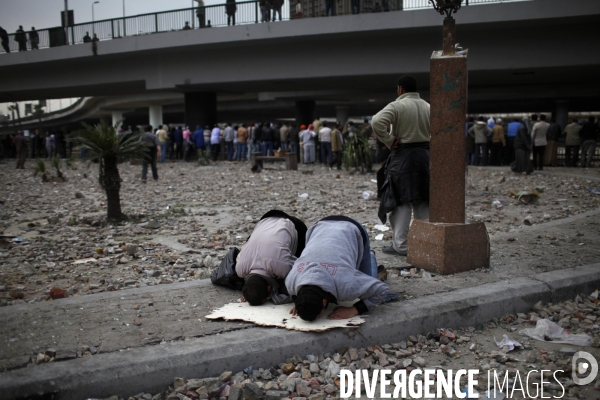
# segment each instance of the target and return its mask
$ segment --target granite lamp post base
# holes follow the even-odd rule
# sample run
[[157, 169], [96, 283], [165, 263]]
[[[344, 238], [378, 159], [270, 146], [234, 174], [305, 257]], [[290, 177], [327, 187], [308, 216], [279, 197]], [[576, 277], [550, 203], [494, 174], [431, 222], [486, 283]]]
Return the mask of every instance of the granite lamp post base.
[[488, 234], [484, 223], [471, 223], [467, 224], [451, 223], [432, 223], [421, 220], [414, 220], [408, 234], [408, 253], [407, 262], [415, 266], [437, 274], [445, 275], [483, 268], [489, 268], [490, 262], [490, 250]]

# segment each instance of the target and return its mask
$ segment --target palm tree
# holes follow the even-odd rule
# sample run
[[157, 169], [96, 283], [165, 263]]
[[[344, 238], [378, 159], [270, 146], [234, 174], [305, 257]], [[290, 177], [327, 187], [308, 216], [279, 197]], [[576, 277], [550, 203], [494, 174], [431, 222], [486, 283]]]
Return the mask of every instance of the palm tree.
[[80, 131], [77, 137], [70, 140], [81, 145], [88, 150], [87, 159], [91, 162], [99, 162], [99, 183], [106, 192], [107, 200], [107, 221], [122, 221], [125, 217], [121, 210], [120, 197], [121, 180], [118, 168], [118, 162], [119, 158], [128, 158], [132, 160], [139, 160], [145, 157], [147, 147], [144, 143], [139, 141], [140, 133], [125, 134], [120, 136], [116, 134], [116, 129], [119, 124], [119, 121], [114, 127], [102, 123], [94, 126], [90, 126], [84, 123], [85, 130]]

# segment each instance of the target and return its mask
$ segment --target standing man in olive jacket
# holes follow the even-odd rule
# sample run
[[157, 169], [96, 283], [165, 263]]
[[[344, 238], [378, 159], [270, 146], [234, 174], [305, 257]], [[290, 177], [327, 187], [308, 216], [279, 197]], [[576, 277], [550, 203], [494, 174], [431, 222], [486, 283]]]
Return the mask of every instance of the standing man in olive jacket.
[[[414, 213], [414, 219], [429, 219], [429, 209], [430, 157], [429, 153], [430, 133], [430, 104], [420, 98], [414, 77], [406, 75], [398, 79], [397, 92], [399, 97], [374, 116], [371, 122], [374, 132], [380, 141], [390, 148], [392, 153], [384, 165], [385, 178], [381, 188], [381, 201], [379, 211], [379, 219], [385, 224], [387, 212], [391, 212], [390, 221], [393, 232], [392, 246], [382, 248], [383, 253], [401, 256], [407, 256], [407, 239], [412, 213]], [[391, 133], [387, 131], [391, 125]]]

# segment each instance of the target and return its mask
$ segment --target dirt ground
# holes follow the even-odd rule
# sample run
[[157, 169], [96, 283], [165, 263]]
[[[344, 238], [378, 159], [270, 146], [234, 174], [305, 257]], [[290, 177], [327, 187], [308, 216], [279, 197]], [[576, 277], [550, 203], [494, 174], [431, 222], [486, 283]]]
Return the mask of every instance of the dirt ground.
[[[328, 215], [339, 214], [353, 217], [366, 226], [379, 261], [388, 268], [390, 286], [399, 286], [405, 297], [414, 297], [507, 278], [597, 262], [600, 258], [600, 196], [589, 190], [600, 187], [600, 170], [555, 168], [528, 176], [515, 176], [507, 168], [485, 167], [469, 168], [467, 176], [466, 210], [469, 221], [485, 221], [491, 240], [491, 269], [441, 277], [410, 268], [405, 258], [384, 255], [379, 249], [390, 242], [391, 230], [383, 231], [377, 218], [378, 200], [364, 198], [376, 191], [375, 175], [352, 174], [319, 166], [300, 166], [298, 171], [286, 171], [282, 165], [269, 165], [260, 173], [251, 173], [249, 163], [221, 162], [205, 167], [180, 162], [159, 164], [159, 181], [140, 182], [141, 167], [121, 163], [123, 209], [130, 221], [115, 225], [105, 225], [105, 196], [97, 182], [97, 166], [78, 163], [64, 171], [68, 181], [63, 183], [44, 183], [29, 170], [15, 170], [13, 163], [0, 163], [0, 233], [0, 306], [48, 300], [52, 288], [63, 289], [68, 297], [129, 288], [206, 278], [231, 246], [241, 247], [262, 215], [274, 207], [301, 218], [309, 226]], [[524, 204], [507, 193], [537, 190], [540, 197], [536, 203]]]

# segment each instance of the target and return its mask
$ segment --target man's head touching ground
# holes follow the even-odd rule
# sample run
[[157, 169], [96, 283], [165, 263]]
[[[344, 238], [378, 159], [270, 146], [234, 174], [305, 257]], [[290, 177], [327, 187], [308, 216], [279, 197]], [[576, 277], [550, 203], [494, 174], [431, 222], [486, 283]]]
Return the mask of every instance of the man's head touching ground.
[[247, 279], [242, 290], [242, 294], [245, 299], [250, 305], [255, 306], [262, 305], [269, 298], [270, 294], [270, 286], [265, 278], [259, 275], [255, 274], [250, 274]]
[[328, 303], [327, 297], [327, 293], [323, 291], [320, 287], [313, 285], [305, 285], [300, 288], [295, 300], [295, 310], [300, 318], [306, 321], [314, 321], [320, 316], [327, 307]]

